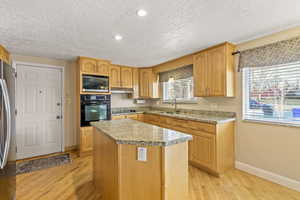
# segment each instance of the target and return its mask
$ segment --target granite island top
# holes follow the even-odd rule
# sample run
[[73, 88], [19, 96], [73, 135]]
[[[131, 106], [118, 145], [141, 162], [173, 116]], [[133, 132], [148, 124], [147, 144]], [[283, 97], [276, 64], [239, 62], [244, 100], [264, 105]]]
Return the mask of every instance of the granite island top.
[[167, 129], [134, 120], [128, 119], [124, 119], [120, 120], [114, 120], [106, 121], [92, 122], [91, 125], [99, 130], [111, 138], [116, 141], [117, 144], [130, 144], [134, 145], [157, 146], [168, 146], [192, 140], [192, 136], [184, 133], [173, 130]]

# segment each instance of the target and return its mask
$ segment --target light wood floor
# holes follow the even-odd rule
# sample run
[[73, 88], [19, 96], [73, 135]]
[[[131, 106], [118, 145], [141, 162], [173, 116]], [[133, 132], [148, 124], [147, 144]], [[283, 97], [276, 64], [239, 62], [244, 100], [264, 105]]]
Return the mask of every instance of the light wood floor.
[[[17, 200], [99, 200], [99, 195], [96, 194], [92, 182], [92, 157], [88, 156], [83, 158], [79, 158], [72, 153], [73, 160], [71, 164], [61, 166], [49, 169], [34, 172], [17, 176]], [[190, 200], [300, 200], [300, 193], [289, 189], [237, 170], [233, 170], [221, 178], [216, 178], [207, 174], [194, 167], [189, 167], [189, 180]]]

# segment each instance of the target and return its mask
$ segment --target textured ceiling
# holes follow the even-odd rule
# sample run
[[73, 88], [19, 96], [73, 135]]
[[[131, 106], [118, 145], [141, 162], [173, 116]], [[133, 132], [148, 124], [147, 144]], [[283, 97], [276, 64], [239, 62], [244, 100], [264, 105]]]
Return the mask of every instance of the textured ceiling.
[[[38, 56], [60, 59], [72, 59], [79, 55], [103, 58], [111, 60], [117, 64], [140, 66], [149, 66], [161, 63], [196, 51], [215, 44], [226, 41], [237, 42], [248, 40], [258, 36], [277, 31], [290, 27], [300, 25], [300, 0], [294, 0], [0, 0], [0, 43], [7, 47], [9, 51], [16, 54]], [[135, 15], [138, 8], [145, 8], [148, 12], [148, 16], [141, 18]], [[113, 36], [118, 33], [123, 36], [123, 41], [114, 41]]]

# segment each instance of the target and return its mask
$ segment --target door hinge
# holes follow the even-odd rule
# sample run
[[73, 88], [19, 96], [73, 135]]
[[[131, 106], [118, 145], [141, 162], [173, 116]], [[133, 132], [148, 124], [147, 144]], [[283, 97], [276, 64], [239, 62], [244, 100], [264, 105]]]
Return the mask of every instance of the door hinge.
[[17, 78], [17, 72], [15, 72], [15, 78]]
[[16, 145], [16, 147], [15, 149], [17, 154], [18, 150], [17, 146]]
[[18, 111], [17, 113], [17, 109], [15, 109], [15, 115], [17, 115]]

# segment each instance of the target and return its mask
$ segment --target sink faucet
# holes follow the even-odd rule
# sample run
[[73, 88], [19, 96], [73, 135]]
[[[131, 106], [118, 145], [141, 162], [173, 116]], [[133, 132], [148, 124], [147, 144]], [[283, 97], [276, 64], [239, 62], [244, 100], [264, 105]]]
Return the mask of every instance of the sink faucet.
[[176, 96], [173, 101], [172, 105], [174, 105], [174, 112], [177, 113], [177, 101]]

